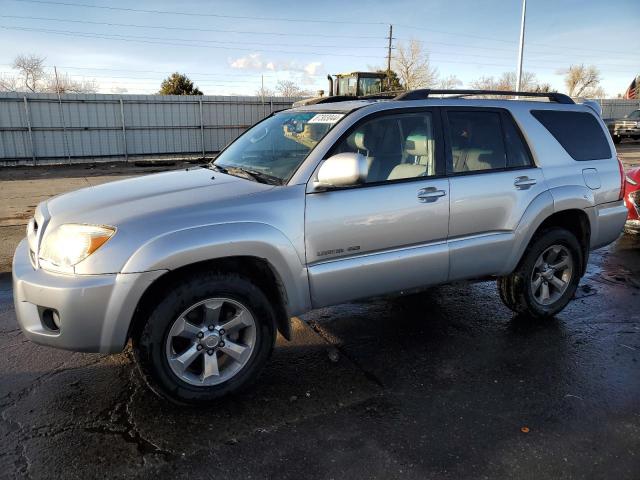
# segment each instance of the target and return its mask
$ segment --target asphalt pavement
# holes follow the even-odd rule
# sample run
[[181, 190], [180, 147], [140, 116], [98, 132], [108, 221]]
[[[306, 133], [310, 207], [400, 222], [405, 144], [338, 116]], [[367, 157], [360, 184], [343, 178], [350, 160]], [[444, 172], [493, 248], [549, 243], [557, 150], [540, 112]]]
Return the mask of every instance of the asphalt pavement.
[[575, 299], [553, 320], [539, 322], [513, 315], [500, 302], [493, 282], [446, 285], [420, 294], [354, 303], [318, 310], [294, 320], [294, 341], [279, 339], [273, 357], [256, 384], [243, 395], [218, 401], [207, 408], [180, 408], [163, 402], [145, 388], [132, 365], [130, 351], [110, 356], [69, 352], [38, 346], [26, 340], [17, 327], [12, 304], [10, 273], [0, 273], [0, 478], [240, 478], [317, 479], [368, 478], [395, 479], [595, 478], [640, 479], [640, 236], [623, 235], [615, 244], [593, 253]]

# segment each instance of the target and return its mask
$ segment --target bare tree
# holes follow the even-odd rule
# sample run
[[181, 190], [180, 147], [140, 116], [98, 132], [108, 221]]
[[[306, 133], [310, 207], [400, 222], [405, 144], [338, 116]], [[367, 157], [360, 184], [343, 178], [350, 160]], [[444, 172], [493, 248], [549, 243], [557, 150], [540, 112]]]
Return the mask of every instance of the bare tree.
[[45, 57], [40, 57], [33, 54], [26, 55], [22, 54], [17, 56], [14, 60], [12, 67], [18, 71], [18, 74], [27, 90], [33, 92], [39, 91], [46, 78], [46, 74], [44, 70], [44, 65]]
[[437, 69], [431, 66], [427, 52], [424, 49], [422, 42], [416, 39], [410, 39], [408, 44], [397, 43], [396, 52], [393, 59], [393, 69], [398, 75], [403, 86], [408, 90], [424, 87], [432, 87], [437, 84], [438, 76]]
[[48, 76], [44, 91], [54, 93], [58, 93], [62, 94], [69, 93], [96, 93], [98, 90], [98, 85], [95, 79], [77, 81], [72, 79], [67, 73], [62, 75], [58, 75], [57, 82], [55, 76]]
[[271, 97], [275, 96], [275, 91], [267, 87], [261, 87], [255, 91], [255, 96], [260, 97]]
[[297, 97], [312, 96], [311, 92], [310, 92], [299, 87], [295, 82], [288, 80], [281, 80], [277, 82], [275, 89], [280, 96], [289, 98], [293, 97]]
[[14, 76], [8, 75], [0, 75], [0, 92], [13, 92], [18, 91], [20, 82], [18, 78]]
[[[471, 82], [472, 88], [481, 90], [516, 91], [516, 76], [515, 72], [504, 72], [500, 77], [496, 78], [492, 76], [488, 77], [483, 77]], [[548, 84], [540, 85], [535, 74], [536, 73], [524, 71], [522, 75], [521, 82], [520, 91], [526, 92], [545, 91], [541, 88], [551, 88]]]
[[565, 72], [565, 83], [569, 96], [576, 97], [597, 98], [601, 98], [605, 96], [605, 92], [600, 85], [600, 73], [597, 67], [593, 65], [587, 66], [582, 64], [570, 66]]
[[438, 83], [438, 88], [446, 90], [456, 89], [462, 85], [462, 81], [454, 75], [449, 75], [451, 76], [441, 78]]

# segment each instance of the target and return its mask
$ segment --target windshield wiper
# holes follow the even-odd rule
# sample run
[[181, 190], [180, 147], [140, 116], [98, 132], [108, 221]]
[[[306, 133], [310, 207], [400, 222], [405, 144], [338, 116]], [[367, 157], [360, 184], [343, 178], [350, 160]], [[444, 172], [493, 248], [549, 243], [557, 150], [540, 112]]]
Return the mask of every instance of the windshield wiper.
[[255, 180], [261, 183], [269, 184], [274, 185], [282, 185], [282, 179], [265, 173], [257, 170], [249, 169], [242, 167], [234, 167], [234, 169], [238, 170], [251, 177]]
[[237, 176], [255, 181], [261, 183], [273, 185], [282, 185], [283, 183], [282, 179], [265, 173], [263, 172], [238, 166], [224, 166], [212, 163], [208, 165], [208, 167], [225, 174]]

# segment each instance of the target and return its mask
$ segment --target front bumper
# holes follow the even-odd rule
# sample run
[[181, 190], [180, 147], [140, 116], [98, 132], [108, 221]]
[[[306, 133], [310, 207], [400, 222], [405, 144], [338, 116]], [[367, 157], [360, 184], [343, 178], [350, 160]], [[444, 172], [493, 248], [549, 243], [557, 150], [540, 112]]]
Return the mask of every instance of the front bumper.
[[[15, 309], [18, 322], [25, 336], [36, 343], [69, 350], [89, 352], [114, 353], [122, 350], [127, 340], [130, 323], [139, 300], [148, 286], [165, 272], [164, 270], [139, 273], [91, 275], [61, 275], [34, 268], [30, 262], [27, 241], [23, 240], [16, 250], [13, 261], [13, 289]], [[59, 321], [59, 328], [50, 329], [51, 323], [45, 316], [54, 311]]]
[[621, 127], [619, 128], [614, 128], [613, 133], [614, 136], [625, 137], [639, 137], [640, 135], [640, 128], [634, 127]]

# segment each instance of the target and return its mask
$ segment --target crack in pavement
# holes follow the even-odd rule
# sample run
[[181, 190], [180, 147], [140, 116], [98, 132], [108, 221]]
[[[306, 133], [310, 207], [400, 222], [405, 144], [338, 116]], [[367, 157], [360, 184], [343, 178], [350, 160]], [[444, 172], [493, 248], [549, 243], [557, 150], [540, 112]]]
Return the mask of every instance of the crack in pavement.
[[367, 370], [356, 360], [349, 355], [342, 347], [338, 339], [330, 335], [323, 329], [317, 321], [310, 321], [306, 323], [328, 344], [335, 348], [357, 368], [362, 372], [365, 377], [384, 390], [385, 386], [381, 379], [377, 377], [374, 373]]

